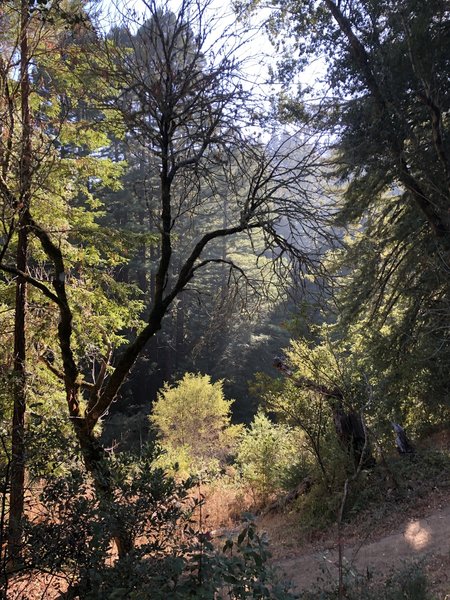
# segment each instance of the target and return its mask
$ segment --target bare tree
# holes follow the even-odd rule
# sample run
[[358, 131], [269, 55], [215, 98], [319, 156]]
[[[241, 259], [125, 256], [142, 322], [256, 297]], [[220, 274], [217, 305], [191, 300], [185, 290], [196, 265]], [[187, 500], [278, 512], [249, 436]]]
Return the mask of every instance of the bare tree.
[[[92, 68], [108, 76], [116, 88], [116, 94], [101, 100], [102, 108], [119, 111], [127, 128], [128, 136], [136, 138], [156, 160], [159, 175], [154, 226], [159, 236], [159, 254], [148, 301], [149, 310], [146, 323], [127, 346], [103, 362], [91, 382], [84, 378], [73, 348], [73, 307], [70, 300], [67, 262], [58, 240], [35, 219], [27, 207], [23, 217], [31, 235], [38, 239], [52, 269], [52, 288], [12, 265], [0, 265], [3, 270], [17, 275], [40, 290], [59, 310], [57, 338], [63, 368], [51, 367], [64, 383], [69, 414], [88, 470], [93, 478], [100, 501], [113, 502], [113, 484], [94, 427], [108, 411], [138, 357], [148, 342], [159, 330], [171, 304], [187, 287], [199, 271], [212, 263], [226, 263], [230, 269], [243, 270], [223, 257], [223, 240], [233, 236], [264, 240], [266, 257], [285, 268], [292, 264], [305, 265], [310, 259], [297, 243], [304, 230], [317, 225], [317, 218], [325, 217], [311, 199], [313, 181], [317, 177], [316, 140], [310, 136], [289, 136], [290, 141], [297, 140], [294, 147], [284, 139], [277, 144], [258, 142], [252, 134], [252, 100], [239, 75], [239, 65], [225, 35], [220, 49], [210, 48], [207, 4], [184, 0], [176, 13], [153, 2], [147, 2], [148, 15], [139, 23], [128, 20], [127, 25], [101, 43], [98, 37]], [[174, 242], [180, 234], [179, 226], [183, 216], [208, 215], [221, 200], [217, 190], [219, 182], [230, 190], [226, 221], [205, 223], [174, 270]], [[134, 541], [117, 520], [110, 525], [121, 557], [130, 551]], [[284, 236], [282, 227], [289, 230], [289, 237]]]

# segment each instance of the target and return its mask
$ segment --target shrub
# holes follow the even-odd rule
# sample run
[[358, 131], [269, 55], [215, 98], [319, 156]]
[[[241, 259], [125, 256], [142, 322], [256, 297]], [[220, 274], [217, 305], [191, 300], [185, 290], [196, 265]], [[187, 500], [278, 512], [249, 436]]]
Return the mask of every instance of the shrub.
[[[168, 455], [168, 465], [174, 472], [176, 462], [181, 463], [191, 474], [204, 470], [215, 470], [218, 463], [223, 463], [232, 450], [242, 427], [231, 425], [231, 410], [232, 400], [226, 400], [223, 393], [223, 381], [212, 383], [209, 376], [186, 373], [178, 383], [172, 386], [166, 384], [159, 394], [152, 413], [151, 421], [158, 429], [161, 445]], [[180, 451], [180, 461], [175, 457]]]
[[[417, 564], [405, 565], [400, 571], [391, 573], [384, 583], [376, 583], [366, 576], [354, 575], [346, 581], [346, 591], [345, 598], [348, 600], [432, 600], [432, 596], [428, 593], [428, 581], [421, 568]], [[337, 600], [339, 596], [337, 589], [336, 590], [322, 591], [307, 592], [301, 597], [305, 600]]]
[[299, 440], [295, 432], [289, 427], [272, 423], [263, 413], [259, 412], [251, 425], [242, 435], [237, 452], [236, 462], [241, 472], [243, 480], [251, 487], [255, 494], [265, 501], [271, 494], [284, 488], [284, 483], [292, 466], [296, 462], [299, 451]]
[[[109, 507], [100, 507], [82, 470], [73, 470], [70, 476], [52, 479], [47, 483], [41, 498], [45, 511], [35, 522], [27, 521], [24, 554], [23, 577], [35, 578], [39, 573], [53, 574], [55, 589], [59, 588], [61, 580], [65, 578], [68, 589], [63, 597], [90, 600], [110, 600], [126, 598], [133, 600], [182, 600], [187, 598], [209, 600], [223, 593], [233, 599], [286, 599], [290, 597], [274, 581], [272, 572], [266, 563], [269, 556], [266, 539], [259, 536], [252, 521], [248, 521], [237, 539], [227, 541], [222, 552], [214, 548], [207, 535], [193, 526], [192, 515], [199, 505], [190, 492], [192, 482], [178, 483], [153, 466], [153, 457], [151, 452], [136, 462], [132, 456], [123, 455], [113, 460], [109, 466], [115, 473], [115, 498]], [[134, 542], [132, 549], [126, 556], [116, 560], [111, 547], [111, 528], [119, 519]]]

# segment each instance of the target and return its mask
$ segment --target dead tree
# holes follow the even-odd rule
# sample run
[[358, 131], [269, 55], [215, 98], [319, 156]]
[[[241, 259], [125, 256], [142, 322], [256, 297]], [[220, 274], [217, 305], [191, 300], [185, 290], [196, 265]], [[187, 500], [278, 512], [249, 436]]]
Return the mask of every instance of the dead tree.
[[359, 465], [362, 459], [363, 466], [367, 468], [374, 466], [375, 462], [369, 446], [367, 442], [367, 431], [361, 414], [352, 409], [348, 410], [344, 409], [344, 392], [338, 387], [331, 388], [305, 377], [296, 377], [286, 364], [279, 358], [274, 359], [274, 367], [290, 379], [297, 388], [315, 392], [327, 398], [331, 409], [336, 433], [342, 447], [352, 456], [355, 465]]
[[[93, 478], [98, 499], [106, 510], [115, 502], [114, 481], [95, 429], [114, 401], [140, 354], [161, 328], [171, 306], [201, 270], [213, 263], [223, 262], [221, 241], [235, 236], [251, 237], [257, 234], [276, 263], [288, 251], [303, 264], [309, 259], [294, 242], [296, 227], [299, 238], [318, 213], [310, 199], [310, 185], [306, 186], [318, 172], [313, 139], [306, 145], [307, 132], [298, 138], [299, 150], [296, 154], [288, 144], [295, 136], [267, 146], [245, 136], [250, 96], [239, 82], [239, 71], [231, 49], [220, 61], [221, 51], [208, 55], [209, 31], [204, 29], [205, 7], [190, 0], [183, 0], [177, 13], [162, 9], [154, 2], [148, 2], [149, 18], [136, 33], [133, 21], [125, 36], [127, 48], [107, 42], [95, 54], [105, 77], [114, 80], [120, 98], [109, 99], [102, 109], [110, 110], [114, 103], [127, 129], [151, 155], [158, 168], [159, 182], [156, 194], [158, 208], [155, 212], [152, 232], [159, 237], [159, 251], [152, 276], [154, 284], [148, 294], [146, 320], [129, 344], [104, 358], [102, 368], [92, 374], [92, 382], [84, 376], [73, 339], [77, 333], [73, 315], [77, 305], [70, 293], [70, 263], [58, 236], [42, 223], [32, 204], [24, 207], [22, 219], [30, 236], [46, 256], [47, 271], [44, 278], [39, 279], [0, 258], [0, 270], [18, 277], [41, 292], [58, 314], [59, 320], [55, 337], [55, 364], [43, 358], [49, 369], [65, 388], [68, 413], [83, 456], [86, 469]], [[186, 250], [174, 269], [174, 247], [182, 232], [179, 219], [187, 214], [203, 218], [205, 225]], [[121, 558], [131, 551], [134, 541], [120, 519], [111, 522], [111, 532]], [[211, 219], [217, 203], [216, 188], [219, 182], [228, 189], [234, 204], [229, 207], [226, 223]], [[287, 239], [278, 232], [281, 217], [290, 224]], [[233, 262], [226, 261], [231, 268], [240, 269]]]
[[411, 454], [415, 453], [415, 449], [408, 438], [404, 429], [400, 425], [396, 423], [392, 423], [393, 429], [396, 435], [395, 442], [397, 450], [401, 454]]

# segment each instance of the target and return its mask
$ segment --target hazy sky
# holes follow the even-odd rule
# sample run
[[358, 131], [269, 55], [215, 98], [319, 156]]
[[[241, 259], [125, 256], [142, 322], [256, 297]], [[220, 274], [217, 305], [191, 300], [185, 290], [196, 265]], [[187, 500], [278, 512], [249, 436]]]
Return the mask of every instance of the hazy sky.
[[[201, 7], [208, 3], [207, 13], [211, 28], [209, 42], [212, 47], [219, 45], [224, 42], [217, 42], [223, 35], [228, 36], [228, 41], [236, 46], [236, 56], [243, 62], [244, 85], [253, 89], [257, 93], [267, 97], [274, 93], [278, 86], [268, 85], [270, 67], [275, 68], [277, 59], [275, 51], [264, 28], [264, 21], [269, 15], [269, 9], [258, 10], [256, 15], [252, 18], [251, 31], [243, 23], [236, 23], [236, 17], [233, 11], [230, 0], [199, 0]], [[135, 10], [139, 22], [143, 20], [143, 15], [147, 12], [145, 0], [101, 0], [104, 15], [103, 24], [106, 29], [114, 22], [120, 22], [127, 11]], [[304, 86], [313, 85], [315, 80], [323, 74], [325, 69], [324, 61], [318, 59], [297, 79]], [[162, 3], [176, 12], [181, 4], [181, 0], [163, 0]], [[319, 86], [315, 86], [319, 93]]]
[[[268, 67], [273, 61], [273, 49], [265, 33], [257, 28], [262, 24], [262, 12], [259, 11], [258, 17], [253, 19], [251, 32], [241, 23], [236, 23], [236, 18], [229, 0], [209, 0], [209, 5], [207, 9], [207, 18], [211, 28], [210, 43], [213, 48], [223, 33], [228, 37], [228, 43], [236, 45], [236, 54], [245, 64], [245, 69], [249, 79], [253, 79], [260, 84], [266, 81], [268, 76]], [[104, 15], [101, 22], [105, 28], [109, 28], [110, 24], [121, 20], [126, 11], [135, 10], [139, 20], [147, 12], [144, 0], [131, 0], [124, 2], [113, 0], [101, 0], [102, 11]], [[179, 0], [166, 0], [165, 4], [176, 12], [180, 5]]]

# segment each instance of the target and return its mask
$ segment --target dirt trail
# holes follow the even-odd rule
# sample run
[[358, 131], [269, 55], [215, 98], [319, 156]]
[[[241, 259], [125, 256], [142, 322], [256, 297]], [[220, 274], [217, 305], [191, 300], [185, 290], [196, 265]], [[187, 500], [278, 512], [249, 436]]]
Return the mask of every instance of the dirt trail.
[[[385, 502], [367, 509], [344, 525], [343, 534], [344, 569], [351, 577], [370, 575], [374, 582], [385, 582], [393, 572], [399, 573], [405, 566], [418, 563], [425, 572], [433, 600], [450, 600], [450, 465], [444, 462], [439, 471], [429, 478], [412, 478], [400, 496], [386, 496]], [[289, 512], [267, 515], [259, 520], [260, 528], [268, 533], [274, 563], [292, 585], [293, 591], [316, 590], [325, 586], [327, 582], [335, 588], [338, 580], [338, 550], [336, 526], [322, 533], [316, 531], [308, 541], [301, 531], [298, 512]], [[445, 429], [427, 437], [417, 445], [423, 456], [438, 451], [448, 453], [450, 449], [450, 429]]]
[[[423, 561], [427, 569], [433, 592], [438, 600], [450, 600], [450, 505], [434, 510], [422, 518], [411, 518], [397, 527], [397, 531], [373, 541], [356, 543], [355, 539], [348, 546], [344, 546], [344, 563], [346, 569], [351, 569], [350, 573], [369, 573], [376, 579], [381, 578], [396, 568], [400, 570], [403, 564], [418, 561]], [[324, 550], [310, 553], [299, 553], [295, 555], [291, 552], [275, 558], [274, 563], [288, 580], [292, 581], [292, 589], [297, 592], [308, 589], [312, 590], [331, 581], [336, 582], [338, 573], [337, 564], [338, 551], [336, 542], [330, 541]]]

